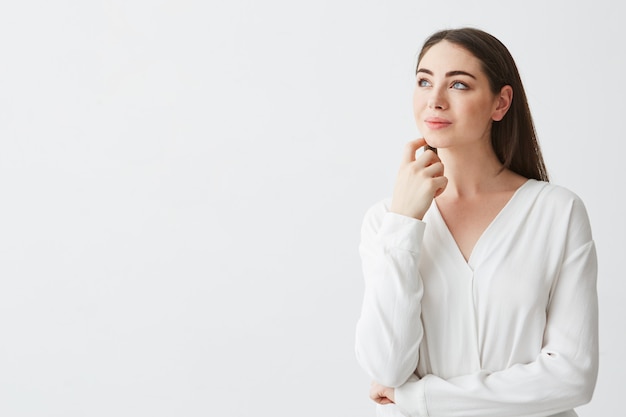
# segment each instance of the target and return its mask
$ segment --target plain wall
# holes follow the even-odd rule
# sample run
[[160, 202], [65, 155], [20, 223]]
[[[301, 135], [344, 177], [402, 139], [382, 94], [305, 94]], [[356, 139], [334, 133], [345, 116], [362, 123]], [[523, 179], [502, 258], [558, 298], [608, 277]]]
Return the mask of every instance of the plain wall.
[[521, 71], [552, 181], [578, 193], [587, 205], [599, 253], [601, 368], [593, 402], [579, 409], [580, 416], [614, 415], [620, 409], [626, 372], [625, 283], [618, 267], [624, 251], [623, 182], [623, 99], [626, 93], [624, 46], [626, 31], [616, 2], [478, 1], [221, 1], [42, 1], [4, 2], [0, 8], [0, 381], [0, 416], [374, 416], [374, 406], [368, 398], [369, 379], [355, 362], [353, 343], [363, 288], [357, 248], [362, 215], [372, 203], [390, 195], [403, 144], [418, 135], [412, 116], [413, 66], [422, 41], [437, 29], [469, 25], [489, 31], [508, 45]]

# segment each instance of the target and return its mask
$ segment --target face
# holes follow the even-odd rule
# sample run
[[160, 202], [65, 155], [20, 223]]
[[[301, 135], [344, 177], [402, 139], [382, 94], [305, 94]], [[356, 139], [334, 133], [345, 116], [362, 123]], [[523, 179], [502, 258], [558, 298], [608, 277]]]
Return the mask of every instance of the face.
[[414, 116], [418, 128], [430, 146], [441, 148], [460, 146], [469, 146], [490, 143], [490, 132], [492, 120], [501, 120], [499, 109], [503, 106], [500, 94], [492, 94], [488, 80], [482, 69], [480, 61], [464, 48], [447, 41], [441, 41], [430, 48], [423, 57], [417, 69], [416, 84], [413, 99]]

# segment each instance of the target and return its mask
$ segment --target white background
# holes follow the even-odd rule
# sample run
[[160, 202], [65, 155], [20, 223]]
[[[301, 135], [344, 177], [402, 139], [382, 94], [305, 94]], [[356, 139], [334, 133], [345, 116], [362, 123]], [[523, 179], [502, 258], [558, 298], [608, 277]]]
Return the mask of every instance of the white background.
[[625, 223], [621, 202], [624, 185], [623, 133], [625, 84], [624, 27], [616, 2], [388, 1], [222, 1], [62, 1], [2, 1], [0, 8], [0, 416], [374, 416], [374, 409], [367, 397], [369, 381], [354, 359], [353, 340], [363, 289], [357, 249], [362, 215], [371, 204], [390, 194], [403, 144], [417, 135], [410, 109], [415, 59], [423, 40], [437, 29], [470, 25], [492, 32], [508, 46], [519, 66], [553, 183], [566, 186], [581, 196], [587, 205], [598, 248], [601, 321], [601, 368], [594, 400], [578, 410], [581, 416], [616, 415], [623, 406], [626, 342], [623, 262]]

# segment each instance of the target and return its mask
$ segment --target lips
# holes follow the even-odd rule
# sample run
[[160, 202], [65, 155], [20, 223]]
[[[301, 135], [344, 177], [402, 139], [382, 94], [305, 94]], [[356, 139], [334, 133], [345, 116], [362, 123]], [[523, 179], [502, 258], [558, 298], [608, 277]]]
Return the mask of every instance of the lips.
[[425, 124], [431, 129], [442, 129], [447, 127], [451, 125], [453, 123], [452, 122], [446, 119], [439, 117], [429, 117], [424, 120]]

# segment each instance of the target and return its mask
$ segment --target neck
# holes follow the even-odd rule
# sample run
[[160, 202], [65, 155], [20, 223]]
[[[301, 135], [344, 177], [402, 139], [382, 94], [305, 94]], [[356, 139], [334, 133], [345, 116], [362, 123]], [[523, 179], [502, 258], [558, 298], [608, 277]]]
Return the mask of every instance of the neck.
[[470, 146], [462, 148], [455, 147], [440, 149], [439, 155], [444, 165], [445, 175], [448, 179], [448, 184], [443, 194], [448, 198], [470, 198], [485, 193], [501, 191], [506, 188], [512, 172], [504, 169], [490, 145], [486, 146]]

